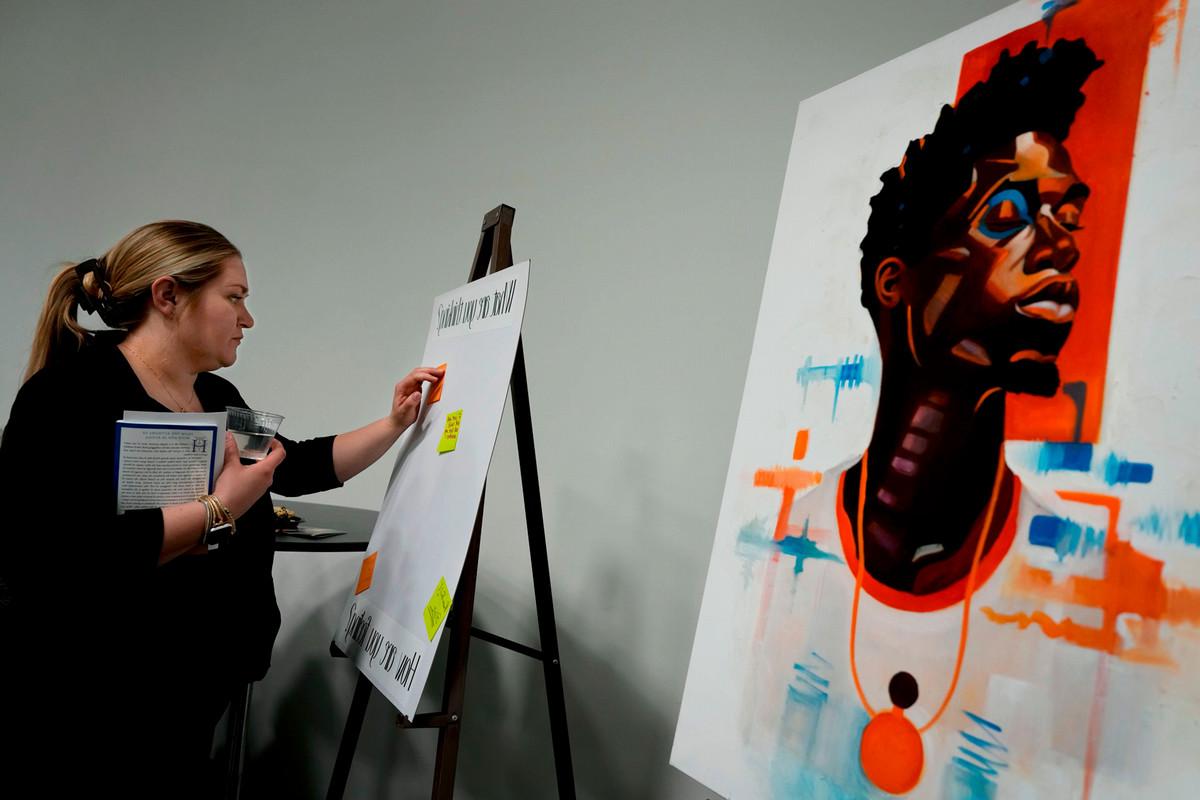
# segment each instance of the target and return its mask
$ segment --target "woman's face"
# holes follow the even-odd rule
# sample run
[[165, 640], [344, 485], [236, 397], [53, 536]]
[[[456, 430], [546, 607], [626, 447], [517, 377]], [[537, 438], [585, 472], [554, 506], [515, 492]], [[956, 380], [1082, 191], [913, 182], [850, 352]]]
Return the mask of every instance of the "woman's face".
[[180, 343], [188, 360], [200, 371], [209, 371], [232, 365], [236, 360], [244, 329], [253, 327], [254, 321], [246, 306], [246, 298], [249, 292], [246, 271], [241, 258], [234, 256], [225, 260], [218, 275], [199, 289], [188, 294], [182, 304], [178, 329]]

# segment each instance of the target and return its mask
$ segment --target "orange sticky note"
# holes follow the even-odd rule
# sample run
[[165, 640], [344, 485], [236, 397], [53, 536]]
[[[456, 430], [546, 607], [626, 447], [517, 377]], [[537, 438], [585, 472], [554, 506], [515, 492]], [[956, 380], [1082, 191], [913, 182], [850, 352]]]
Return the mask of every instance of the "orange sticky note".
[[372, 582], [374, 569], [378, 553], [376, 552], [364, 558], [360, 569], [360, 573], [355, 592], [356, 595], [360, 594], [370, 588]]
[[442, 378], [433, 385], [428, 393], [427, 404], [431, 404], [437, 402], [441, 399], [443, 389], [445, 382], [445, 370], [448, 364], [444, 363], [437, 367], [443, 371]]

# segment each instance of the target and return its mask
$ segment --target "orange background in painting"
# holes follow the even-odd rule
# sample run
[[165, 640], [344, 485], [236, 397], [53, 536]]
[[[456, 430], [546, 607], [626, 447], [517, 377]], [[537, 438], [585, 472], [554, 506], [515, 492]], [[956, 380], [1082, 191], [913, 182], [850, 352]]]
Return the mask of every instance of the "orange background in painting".
[[[1074, 434], [1076, 411], [1074, 401], [1061, 392], [1061, 384], [1082, 381], [1088, 386], [1079, 440], [1095, 443], [1100, 427], [1114, 291], [1137, 121], [1148, 52], [1155, 27], [1155, 15], [1159, 0], [1099, 4], [1085, 1], [1058, 14], [1049, 29], [1040, 22], [1013, 32], [964, 55], [957, 97], [986, 76], [1004, 49], [1016, 54], [1031, 39], [1044, 46], [1058, 39], [1083, 39], [1104, 63], [1082, 86], [1086, 100], [1076, 115], [1065, 144], [1077, 174], [1092, 190], [1081, 219], [1082, 228], [1075, 236], [1082, 257], [1073, 271], [1079, 282], [1081, 300], [1070, 335], [1058, 359], [1061, 381], [1059, 393], [1050, 399], [1009, 393], [1007, 401], [1006, 438], [1021, 440], [1072, 441]], [[1127, 265], [1128, 270], [1150, 265]]]

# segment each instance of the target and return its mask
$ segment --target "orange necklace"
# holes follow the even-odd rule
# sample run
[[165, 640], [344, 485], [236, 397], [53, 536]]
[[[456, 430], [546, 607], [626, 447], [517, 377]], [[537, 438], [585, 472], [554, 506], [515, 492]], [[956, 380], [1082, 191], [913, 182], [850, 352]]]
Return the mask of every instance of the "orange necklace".
[[993, 485], [965, 589], [962, 619], [954, 671], [948, 690], [933, 717], [919, 729], [904, 716], [904, 710], [917, 700], [917, 683], [907, 672], [898, 672], [889, 683], [889, 696], [895, 707], [879, 713], [871, 707], [862, 688], [856, 666], [856, 636], [859, 604], [865, 571], [865, 556], [863, 526], [867, 471], [867, 452], [863, 454], [857, 502], [856, 535], [858, 562], [852, 608], [849, 648], [851, 672], [858, 697], [871, 719], [863, 731], [860, 746], [860, 760], [864, 773], [877, 787], [894, 794], [907, 793], [919, 783], [924, 764], [922, 734], [931, 728], [946, 710], [955, 692], [960, 675], [968, 635], [970, 606], [976, 586], [978, 568], [991, 527], [1004, 473], [1004, 449], [1002, 444]]

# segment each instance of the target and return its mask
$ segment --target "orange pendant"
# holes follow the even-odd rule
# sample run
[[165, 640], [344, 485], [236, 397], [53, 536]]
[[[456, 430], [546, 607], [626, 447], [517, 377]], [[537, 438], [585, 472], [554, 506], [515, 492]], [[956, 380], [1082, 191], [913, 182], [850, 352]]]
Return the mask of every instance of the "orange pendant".
[[864, 774], [878, 788], [892, 794], [903, 794], [912, 790], [919, 783], [924, 767], [923, 743], [919, 731], [904, 714], [904, 709], [914, 704], [918, 694], [917, 683], [911, 675], [901, 671], [893, 677], [889, 685], [889, 696], [895, 705], [892, 709], [875, 714], [863, 731], [860, 744], [860, 761]]

